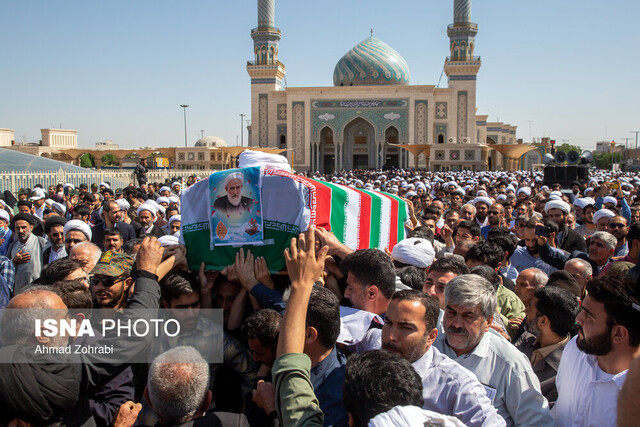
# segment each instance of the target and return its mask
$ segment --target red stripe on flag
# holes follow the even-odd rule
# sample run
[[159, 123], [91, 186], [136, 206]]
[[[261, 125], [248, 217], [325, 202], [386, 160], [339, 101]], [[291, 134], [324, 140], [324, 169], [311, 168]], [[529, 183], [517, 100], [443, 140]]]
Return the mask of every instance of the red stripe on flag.
[[360, 194], [360, 217], [358, 221], [359, 225], [358, 249], [368, 249], [370, 246], [371, 220], [371, 196], [363, 191], [355, 188], [350, 188]]
[[312, 210], [315, 209], [315, 226], [324, 228], [328, 231], [331, 231], [330, 217], [331, 215], [331, 188], [319, 181], [303, 177], [299, 177], [299, 178], [314, 187], [315, 195], [315, 207], [312, 207]]
[[398, 215], [399, 203], [396, 199], [381, 192], [379, 194], [386, 198], [390, 200], [391, 204], [390, 215], [390, 225], [388, 245], [387, 247], [390, 252], [398, 241]]

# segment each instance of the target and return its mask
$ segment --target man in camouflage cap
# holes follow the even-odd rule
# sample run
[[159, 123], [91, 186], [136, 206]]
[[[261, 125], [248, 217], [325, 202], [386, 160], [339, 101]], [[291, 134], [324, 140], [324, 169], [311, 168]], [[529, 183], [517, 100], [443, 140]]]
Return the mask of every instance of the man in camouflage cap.
[[91, 289], [98, 308], [118, 310], [126, 307], [128, 293], [133, 281], [131, 274], [134, 261], [132, 257], [123, 253], [117, 253], [110, 251], [105, 251], [98, 262], [91, 272]]

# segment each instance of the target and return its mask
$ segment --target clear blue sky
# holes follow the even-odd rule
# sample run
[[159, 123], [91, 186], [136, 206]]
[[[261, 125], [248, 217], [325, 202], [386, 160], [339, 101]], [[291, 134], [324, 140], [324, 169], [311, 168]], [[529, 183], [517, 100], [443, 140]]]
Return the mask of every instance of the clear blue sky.
[[[0, 71], [0, 127], [15, 129], [16, 140], [38, 141], [41, 128], [58, 127], [78, 129], [79, 146], [92, 147], [95, 142], [110, 139], [124, 148], [184, 145], [183, 113], [179, 105], [186, 102], [189, 145], [194, 144], [203, 129], [206, 135], [218, 135], [234, 146], [240, 131], [240, 113], [250, 114], [250, 82], [244, 66], [253, 57], [250, 29], [257, 25], [257, 0], [110, 0], [106, 1], [68, 0], [3, 0], [0, 5], [0, 49], [2, 56]], [[640, 130], [640, 96], [637, 21], [640, 5], [635, 1], [475, 0], [472, 19], [479, 25], [475, 52], [484, 61], [478, 77], [477, 113], [518, 126], [518, 137], [529, 141], [530, 127], [534, 137], [548, 136], [592, 149], [598, 140], [634, 137], [629, 131]], [[437, 84], [448, 49], [446, 26], [452, 22], [453, 0], [323, 0], [276, 0], [276, 23], [282, 32], [279, 59], [286, 65], [288, 86], [331, 86], [334, 66], [344, 53], [373, 33], [402, 54], [410, 66], [412, 84]], [[444, 75], [440, 86], [447, 86]]]

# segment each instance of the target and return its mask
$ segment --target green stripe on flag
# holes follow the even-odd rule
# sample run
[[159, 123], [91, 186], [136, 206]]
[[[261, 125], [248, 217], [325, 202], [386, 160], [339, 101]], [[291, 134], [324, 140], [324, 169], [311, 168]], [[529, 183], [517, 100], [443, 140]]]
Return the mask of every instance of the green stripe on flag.
[[348, 196], [345, 190], [334, 184], [324, 182], [321, 184], [325, 185], [331, 189], [331, 213], [330, 215], [331, 231], [341, 242], [345, 242], [346, 212], [346, 207], [348, 200]]

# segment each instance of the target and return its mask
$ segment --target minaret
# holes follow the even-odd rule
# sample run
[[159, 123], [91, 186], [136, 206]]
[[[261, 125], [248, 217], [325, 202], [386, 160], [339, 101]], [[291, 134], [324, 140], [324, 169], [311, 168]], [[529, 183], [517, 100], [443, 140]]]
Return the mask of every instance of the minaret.
[[[455, 110], [456, 124], [456, 143], [477, 143], [475, 120], [476, 98], [476, 82], [477, 74], [481, 65], [480, 57], [474, 57], [475, 39], [478, 29], [477, 24], [471, 22], [472, 0], [454, 0], [454, 23], [448, 26], [447, 33], [450, 39], [450, 56], [446, 59], [444, 69], [449, 81], [449, 87], [456, 90], [457, 105]], [[450, 132], [451, 137], [454, 132]]]
[[285, 67], [278, 59], [278, 47], [281, 36], [280, 30], [275, 27], [275, 0], [258, 0], [258, 26], [251, 30], [251, 36], [254, 41], [254, 61], [247, 62], [247, 71], [251, 78], [251, 102], [252, 110], [251, 114], [252, 124], [249, 145], [265, 147], [269, 144], [267, 132], [268, 126], [267, 120], [268, 94], [272, 91], [282, 90], [282, 81], [285, 75]]

